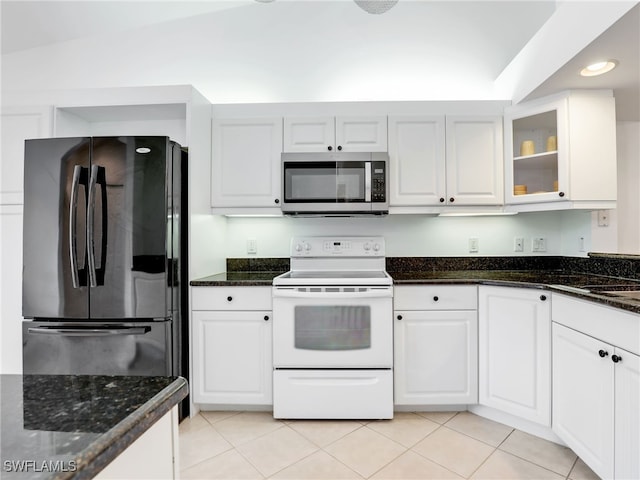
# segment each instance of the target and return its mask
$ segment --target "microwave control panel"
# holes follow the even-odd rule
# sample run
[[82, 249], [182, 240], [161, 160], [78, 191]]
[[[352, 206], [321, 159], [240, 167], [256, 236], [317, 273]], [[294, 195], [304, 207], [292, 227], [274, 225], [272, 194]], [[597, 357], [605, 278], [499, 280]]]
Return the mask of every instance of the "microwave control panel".
[[382, 161], [373, 161], [371, 167], [371, 202], [386, 202], [386, 176], [385, 171], [386, 167], [386, 163]]

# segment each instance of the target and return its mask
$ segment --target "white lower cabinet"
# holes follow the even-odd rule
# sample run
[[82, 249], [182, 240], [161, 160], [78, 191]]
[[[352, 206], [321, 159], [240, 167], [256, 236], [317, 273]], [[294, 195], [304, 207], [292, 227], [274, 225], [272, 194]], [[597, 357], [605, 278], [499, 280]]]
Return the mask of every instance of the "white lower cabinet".
[[439, 405], [472, 404], [477, 402], [477, 286], [396, 286], [394, 293], [394, 389], [396, 405]]
[[[270, 292], [268, 297], [263, 293], [271, 287], [192, 287], [198, 291], [192, 295], [192, 342], [193, 374], [192, 387], [193, 401], [198, 404], [251, 405], [272, 405], [272, 315], [270, 301]], [[198, 310], [204, 301], [206, 305], [218, 303], [218, 298], [229, 302], [229, 310]], [[239, 302], [243, 295], [247, 298], [246, 302]], [[251, 291], [257, 294], [251, 301]]]
[[[601, 478], [640, 479], [640, 356], [591, 336], [591, 331], [581, 332], [555, 322], [557, 313], [559, 320], [564, 321], [567, 308], [554, 308], [553, 344], [553, 431]], [[616, 312], [609, 309], [608, 318], [601, 317], [600, 322], [609, 323], [611, 331], [623, 332], [616, 321]], [[572, 315], [575, 319], [568, 322], [580, 322], [583, 317]], [[600, 314], [606, 311], [601, 307], [594, 307]], [[568, 308], [574, 302], [569, 299]], [[575, 304], [580, 309], [580, 302]], [[586, 318], [587, 325], [591, 319]]]
[[506, 287], [479, 286], [479, 403], [536, 423], [545, 426], [551, 426], [551, 315], [550, 294], [533, 289], [522, 289]]
[[179, 444], [178, 427], [178, 416], [177, 407], [174, 407], [162, 417], [93, 478], [100, 480], [141, 480], [145, 479], [162, 480], [176, 479], [180, 477], [178, 461]]

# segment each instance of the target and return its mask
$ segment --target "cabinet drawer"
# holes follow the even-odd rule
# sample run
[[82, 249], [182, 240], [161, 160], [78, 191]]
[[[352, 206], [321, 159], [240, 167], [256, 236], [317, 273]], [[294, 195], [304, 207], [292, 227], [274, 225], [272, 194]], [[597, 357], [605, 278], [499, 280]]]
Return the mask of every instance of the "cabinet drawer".
[[272, 306], [271, 287], [265, 286], [260, 286], [256, 287], [192, 287], [192, 310], [242, 310], [246, 311], [255, 310], [271, 310]]
[[430, 285], [428, 286], [419, 285], [415, 286], [396, 286], [394, 289], [394, 310], [477, 310], [477, 286], [454, 286]]
[[585, 301], [554, 293], [552, 299], [552, 321], [559, 323], [603, 341], [627, 350], [636, 354], [640, 354], [640, 315], [587, 301]]

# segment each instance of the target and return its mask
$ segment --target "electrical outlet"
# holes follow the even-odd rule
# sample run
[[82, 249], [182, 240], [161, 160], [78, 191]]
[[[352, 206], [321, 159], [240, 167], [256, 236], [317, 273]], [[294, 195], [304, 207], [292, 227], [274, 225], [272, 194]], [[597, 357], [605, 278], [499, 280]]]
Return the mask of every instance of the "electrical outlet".
[[523, 252], [524, 250], [524, 238], [522, 237], [515, 237], [514, 240], [514, 246], [513, 248], [514, 252]]
[[532, 252], [546, 252], [546, 238], [544, 237], [533, 237], [532, 242]]
[[603, 227], [605, 227], [609, 226], [609, 210], [598, 210], [597, 213], [597, 222], [598, 226]]
[[476, 237], [470, 237], [469, 240], [469, 253], [475, 253], [479, 252], [479, 239]]
[[257, 240], [254, 238], [248, 238], [246, 244], [247, 253], [250, 254], [256, 254], [257, 252]]

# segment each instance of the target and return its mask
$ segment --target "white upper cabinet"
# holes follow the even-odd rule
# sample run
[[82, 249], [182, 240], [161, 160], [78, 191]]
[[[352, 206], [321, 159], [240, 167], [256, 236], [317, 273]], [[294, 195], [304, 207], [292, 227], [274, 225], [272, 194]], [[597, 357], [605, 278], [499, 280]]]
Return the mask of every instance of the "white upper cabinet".
[[445, 175], [445, 121], [444, 116], [389, 116], [389, 123], [390, 189], [390, 206], [409, 206], [440, 205], [445, 203], [446, 186]]
[[214, 119], [212, 125], [211, 205], [215, 208], [236, 207], [276, 207], [279, 211], [281, 190], [280, 167], [282, 148], [282, 117], [276, 118], [230, 119]]
[[356, 152], [387, 152], [387, 116], [342, 116], [340, 117], [285, 117], [284, 122], [283, 152], [325, 152], [329, 151]]
[[390, 189], [390, 207], [422, 207], [503, 205], [503, 164], [502, 117], [498, 116], [389, 116]]
[[522, 211], [546, 209], [541, 204], [546, 204], [548, 209], [573, 208], [615, 208], [617, 191], [615, 102], [610, 90], [593, 91], [568, 92], [511, 107], [505, 109], [505, 195], [507, 204], [516, 205], [513, 209]]
[[451, 205], [501, 205], [503, 201], [503, 154], [502, 117], [446, 116], [446, 143], [447, 203]]
[[3, 107], [1, 111], [1, 154], [0, 158], [2, 171], [0, 178], [0, 205], [23, 205], [23, 193], [24, 143], [26, 139], [49, 137], [52, 133], [51, 129], [52, 107], [42, 106], [44, 107]]

